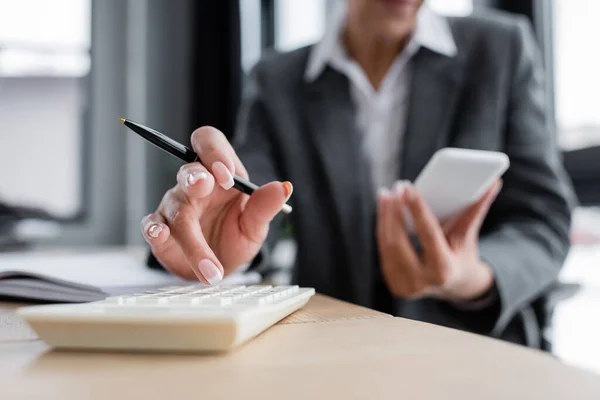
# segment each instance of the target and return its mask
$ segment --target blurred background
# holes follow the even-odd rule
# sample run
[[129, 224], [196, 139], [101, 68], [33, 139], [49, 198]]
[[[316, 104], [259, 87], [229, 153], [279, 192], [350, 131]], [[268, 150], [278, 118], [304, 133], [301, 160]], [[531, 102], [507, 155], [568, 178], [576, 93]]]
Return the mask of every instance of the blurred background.
[[[172, 186], [180, 162], [148, 145], [119, 124], [119, 116], [144, 123], [187, 143], [194, 128], [208, 123], [229, 134], [232, 130], [246, 74], [266, 51], [288, 51], [320, 40], [337, 0], [241, 0], [213, 1], [173, 0], [0, 0], [0, 251], [34, 247], [143, 246], [138, 222], [144, 215], [154, 210], [166, 189]], [[572, 236], [574, 246], [560, 279], [569, 286], [556, 310], [553, 327], [554, 352], [569, 362], [600, 371], [600, 352], [595, 340], [600, 334], [593, 317], [600, 313], [600, 100], [600, 53], [594, 39], [600, 37], [600, 0], [428, 0], [432, 8], [445, 15], [466, 15], [492, 7], [528, 16], [533, 23], [545, 63], [549, 100], [554, 106], [556, 137], [581, 203], [575, 214]], [[273, 257], [280, 270], [275, 279], [285, 282], [295, 254], [292, 237], [279, 245]]]

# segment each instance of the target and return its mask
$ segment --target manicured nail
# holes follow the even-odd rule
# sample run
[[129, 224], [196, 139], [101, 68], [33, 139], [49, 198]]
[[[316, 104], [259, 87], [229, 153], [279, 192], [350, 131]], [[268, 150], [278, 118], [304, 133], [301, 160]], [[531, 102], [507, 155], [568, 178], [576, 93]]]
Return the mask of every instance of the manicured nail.
[[378, 189], [378, 197], [380, 198], [384, 198], [390, 195], [390, 191], [387, 188], [383, 187]]
[[213, 262], [208, 259], [204, 259], [200, 261], [198, 266], [201, 273], [206, 280], [212, 285], [219, 283], [222, 279], [222, 274], [218, 268]]
[[153, 238], [158, 238], [159, 234], [161, 233], [163, 229], [162, 225], [158, 224], [154, 224], [150, 226], [148, 230], [148, 235]]
[[218, 162], [213, 163], [212, 168], [213, 173], [215, 177], [223, 189], [228, 190], [234, 186], [234, 179], [231, 173], [227, 167], [222, 162], [216, 161]]
[[293, 185], [288, 181], [284, 182], [283, 181], [283, 185], [286, 197], [285, 202], [287, 202], [291, 196], [293, 191]]
[[198, 182], [198, 181], [203, 180], [207, 178], [207, 174], [203, 171], [197, 172], [191, 171], [187, 176], [186, 181], [188, 186], [191, 186]]
[[405, 190], [407, 182], [405, 181], [397, 181], [394, 185], [394, 189], [393, 187], [394, 192], [397, 197], [401, 197], [403, 193]]

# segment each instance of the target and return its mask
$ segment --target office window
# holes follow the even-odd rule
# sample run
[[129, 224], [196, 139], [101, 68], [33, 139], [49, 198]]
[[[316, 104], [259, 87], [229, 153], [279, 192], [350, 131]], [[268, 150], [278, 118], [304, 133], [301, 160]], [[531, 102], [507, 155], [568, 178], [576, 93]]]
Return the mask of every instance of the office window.
[[597, 21], [600, 14], [600, 1], [594, 0], [554, 0], [554, 54], [556, 113], [560, 144], [563, 148], [568, 149], [587, 147], [600, 144], [600, 103], [599, 99], [600, 89], [600, 54], [593, 43], [596, 38], [600, 37], [600, 26]]
[[260, 0], [240, 0], [240, 22], [241, 40], [240, 42], [241, 48], [242, 68], [244, 72], [248, 72], [261, 57], [262, 44], [261, 31], [262, 26], [261, 21], [261, 4]]
[[328, 10], [335, 2], [330, 0], [240, 0], [240, 21], [242, 70], [247, 73], [261, 57], [263, 48], [274, 48], [280, 51], [290, 51], [300, 47], [314, 43], [320, 40], [325, 31]]
[[325, 0], [276, 0], [275, 3], [275, 47], [281, 51], [288, 51], [314, 43], [320, 40], [324, 33], [326, 25], [327, 3]]
[[82, 149], [83, 118], [88, 99], [85, 82], [90, 70], [90, 56], [91, 0], [0, 0], [0, 202], [43, 209], [60, 218], [71, 218], [82, 210], [82, 184], [84, 167]]

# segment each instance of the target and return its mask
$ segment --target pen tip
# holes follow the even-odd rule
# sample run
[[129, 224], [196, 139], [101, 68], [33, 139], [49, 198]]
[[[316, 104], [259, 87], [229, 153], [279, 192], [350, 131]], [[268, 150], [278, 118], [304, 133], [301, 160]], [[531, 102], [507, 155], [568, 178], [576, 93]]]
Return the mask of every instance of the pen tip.
[[120, 122], [123, 123], [125, 123], [126, 120], [124, 118], [120, 118]]

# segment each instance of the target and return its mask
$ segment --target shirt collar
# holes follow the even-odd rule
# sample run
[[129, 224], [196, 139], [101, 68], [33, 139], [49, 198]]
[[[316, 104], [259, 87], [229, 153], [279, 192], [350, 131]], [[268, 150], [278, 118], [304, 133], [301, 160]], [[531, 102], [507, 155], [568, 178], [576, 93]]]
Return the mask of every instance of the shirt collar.
[[[417, 23], [415, 31], [411, 41], [413, 46], [417, 47], [424, 47], [447, 57], [454, 57], [457, 53], [457, 48], [448, 22], [446, 18], [436, 13], [427, 6], [427, 4], [423, 4], [417, 15]], [[309, 82], [314, 80], [322, 73], [326, 66], [332, 59], [332, 55], [341, 49], [342, 45], [340, 37], [345, 25], [347, 11], [345, 5], [338, 8], [335, 12], [330, 25], [321, 41], [314, 45], [310, 53], [306, 70], [304, 76], [305, 80]]]

